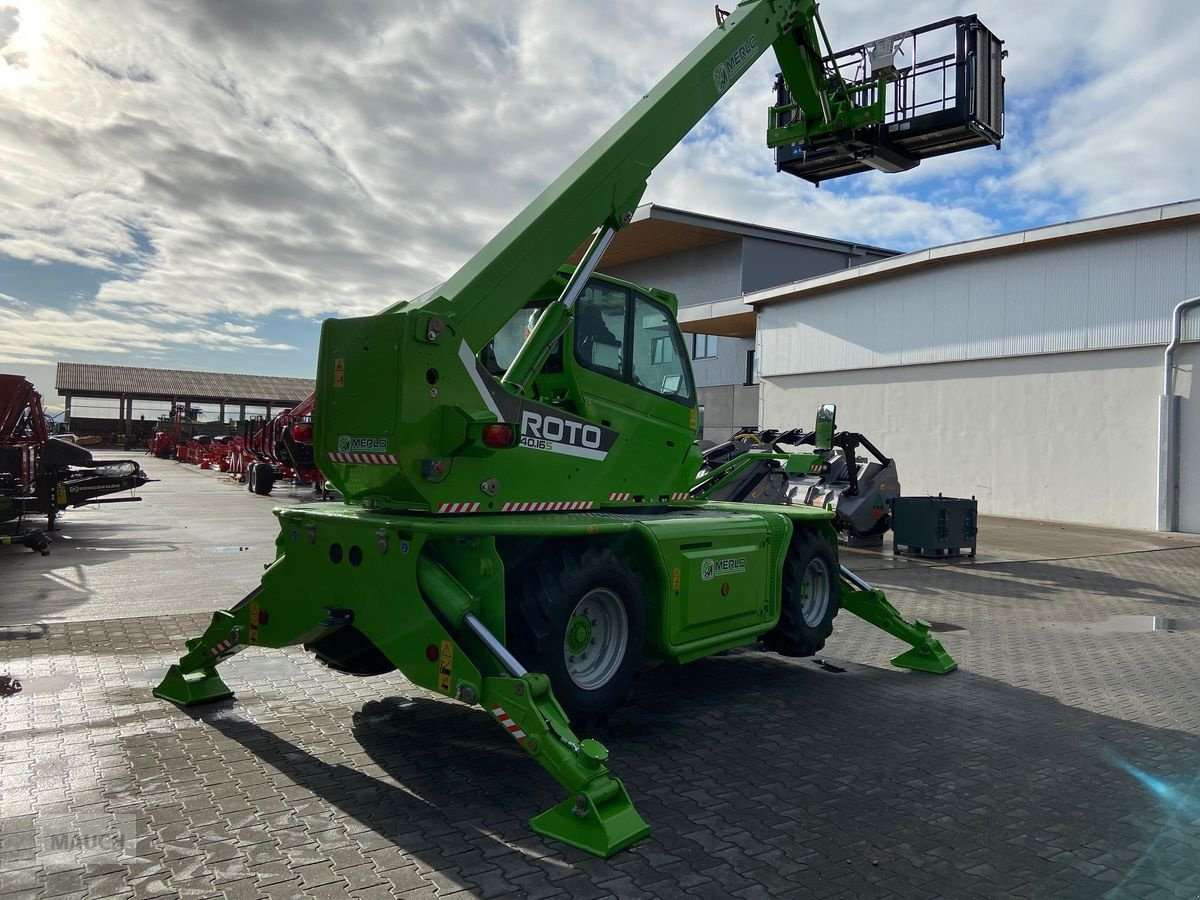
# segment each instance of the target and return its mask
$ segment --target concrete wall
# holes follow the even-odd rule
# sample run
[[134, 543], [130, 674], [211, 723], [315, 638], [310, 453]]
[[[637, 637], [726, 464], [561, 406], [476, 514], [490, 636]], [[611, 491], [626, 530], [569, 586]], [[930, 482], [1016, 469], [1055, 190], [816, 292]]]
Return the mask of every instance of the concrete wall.
[[677, 294], [680, 306], [716, 301], [741, 294], [741, 238], [734, 238], [715, 244], [641, 260], [622, 265], [602, 267], [602, 273], [646, 287], [662, 289]]
[[699, 402], [704, 406], [704, 429], [699, 438], [719, 443], [729, 439], [736, 428], [757, 425], [759, 417], [759, 385], [730, 384], [703, 388], [698, 390]]
[[[743, 385], [746, 379], [746, 352], [755, 348], [755, 340], [747, 338], [737, 338], [721, 336], [718, 340], [718, 356], [714, 358], [697, 359], [691, 360], [696, 384], [701, 388], [718, 385]], [[689, 339], [689, 335], [684, 334], [685, 341]]]
[[[837, 402], [839, 427], [864, 433], [884, 452], [895, 457], [905, 495], [977, 496], [981, 513], [1151, 530], [1156, 526], [1157, 408], [1162, 386], [1162, 348], [1157, 346], [767, 377], [761, 382], [763, 427], [788, 427], [809, 421], [820, 403]], [[1176, 390], [1182, 397], [1180, 530], [1200, 532], [1200, 398], [1194, 397], [1192, 370], [1200, 358], [1200, 348], [1193, 343], [1180, 349]]]
[[743, 238], [742, 251], [742, 292], [746, 293], [798, 281], [888, 257], [874, 252], [859, 251], [854, 256], [842, 251], [821, 249], [756, 238]]
[[[1200, 225], [1183, 225], [1146, 232], [1102, 235], [1072, 244], [1037, 245], [993, 256], [979, 255], [924, 269], [896, 273], [885, 279], [862, 284], [850, 283], [806, 297], [762, 307], [757, 325], [762, 339], [761, 373], [765, 376], [934, 363], [994, 357], [1095, 350], [1161, 344], [1168, 339], [1172, 308], [1181, 300], [1200, 294]], [[1200, 340], [1200, 315], [1189, 316], [1184, 339]]]

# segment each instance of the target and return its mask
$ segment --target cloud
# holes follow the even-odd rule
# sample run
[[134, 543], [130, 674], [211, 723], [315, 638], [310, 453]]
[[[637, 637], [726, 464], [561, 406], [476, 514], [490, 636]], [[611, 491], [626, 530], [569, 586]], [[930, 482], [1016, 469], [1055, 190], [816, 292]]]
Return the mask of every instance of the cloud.
[[[195, 339], [221, 349], [254, 340], [252, 326], [231, 324], [277, 314], [305, 319], [366, 314], [442, 281], [576, 158], [713, 27], [707, 8], [687, 0], [658, 3], [440, 0], [323, 2], [80, 4], [72, 0], [0, 5], [0, 53], [20, 52], [0, 69], [0, 255], [46, 264], [73, 263], [104, 274], [97, 296], [55, 325], [53, 310], [0, 310], [39, 342], [82, 351], [122, 330], [159, 349]], [[1189, 164], [1188, 114], [1197, 85], [1189, 59], [1200, 40], [1197, 19], [1186, 0], [1148, 0], [1135, 6], [1017, 1], [980, 10], [1008, 48], [1009, 138], [1001, 154], [981, 150], [929, 162], [902, 176], [869, 175], [820, 189], [776, 172], [762, 135], [775, 62], [760, 61], [654, 173], [645, 199], [707, 213], [904, 249], [957, 240], [1059, 218], [1200, 195], [1200, 170]], [[967, 10], [960, 0], [886, 4], [879, 0], [844, 0], [822, 10], [833, 42], [843, 47]], [[0, 357], [37, 344], [8, 337]]]
[[64, 358], [77, 358], [91, 354], [133, 354], [152, 363], [168, 364], [173, 354], [185, 348], [235, 353], [251, 350], [289, 351], [296, 349], [293, 345], [265, 340], [252, 334], [253, 327], [247, 331], [201, 326], [180, 326], [164, 327], [149, 320], [82, 309], [66, 310], [36, 307], [0, 294], [0, 359], [6, 364], [48, 364]]

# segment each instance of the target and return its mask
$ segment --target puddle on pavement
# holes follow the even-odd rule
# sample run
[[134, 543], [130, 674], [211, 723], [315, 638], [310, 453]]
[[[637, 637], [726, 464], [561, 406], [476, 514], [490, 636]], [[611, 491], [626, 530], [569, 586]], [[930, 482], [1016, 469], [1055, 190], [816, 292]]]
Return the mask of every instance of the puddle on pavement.
[[248, 546], [218, 546], [206, 548], [208, 552], [217, 553], [236, 553], [249, 551], [252, 548]]
[[1161, 616], [1141, 615], [1122, 615], [1112, 617], [1103, 621], [1090, 623], [1064, 622], [1050, 623], [1058, 627], [1071, 631], [1086, 632], [1119, 633], [1123, 634], [1152, 632], [1156, 631], [1173, 632], [1200, 629], [1200, 621]]
[[953, 623], [934, 621], [929, 622], [931, 632], [940, 633], [956, 633], [969, 634], [968, 629], [962, 626]]
[[28, 625], [0, 625], [0, 641], [35, 640], [47, 637], [49, 628], [44, 622]]
[[50, 676], [38, 676], [18, 679], [21, 685], [21, 695], [25, 697], [36, 696], [49, 696], [79, 685], [79, 678], [71, 675], [52, 675]]

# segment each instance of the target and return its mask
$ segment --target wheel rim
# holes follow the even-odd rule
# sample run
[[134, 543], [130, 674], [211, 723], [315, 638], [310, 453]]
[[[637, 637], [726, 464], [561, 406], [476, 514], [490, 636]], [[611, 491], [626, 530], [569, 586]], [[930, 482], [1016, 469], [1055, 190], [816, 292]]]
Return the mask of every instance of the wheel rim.
[[811, 627], [817, 627], [824, 619], [830, 603], [830, 583], [828, 569], [824, 561], [815, 557], [809, 563], [801, 580], [801, 611], [805, 624]]
[[569, 617], [564, 642], [564, 658], [568, 675], [580, 689], [594, 690], [606, 684], [615, 674], [624, 658], [629, 632], [628, 617], [620, 597], [609, 588], [595, 588], [583, 596]]

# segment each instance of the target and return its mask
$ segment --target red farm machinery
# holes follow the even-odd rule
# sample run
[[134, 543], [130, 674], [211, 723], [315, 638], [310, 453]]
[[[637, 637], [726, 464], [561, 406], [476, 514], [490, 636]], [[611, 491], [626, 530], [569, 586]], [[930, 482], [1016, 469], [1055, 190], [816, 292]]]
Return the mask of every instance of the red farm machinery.
[[244, 424], [243, 435], [231, 439], [227, 444], [222, 469], [246, 485], [248, 490], [259, 495], [269, 495], [277, 482], [286, 481], [296, 486], [311, 485], [318, 490], [324, 490], [324, 478], [316, 466], [313, 447], [313, 416], [316, 395], [311, 395], [298, 405], [275, 416]]
[[40, 394], [28, 380], [19, 375], [0, 375], [0, 523], [16, 521], [15, 525], [0, 543], [21, 543], [43, 553], [48, 551], [48, 543], [40, 530], [21, 531], [23, 517], [33, 512], [47, 516], [49, 530], [53, 530], [59, 513], [65, 509], [89, 504], [138, 501], [138, 496], [113, 497], [108, 495], [136, 489], [150, 480], [139, 464], [131, 460], [98, 460], [86, 449], [64, 438], [51, 435]]

